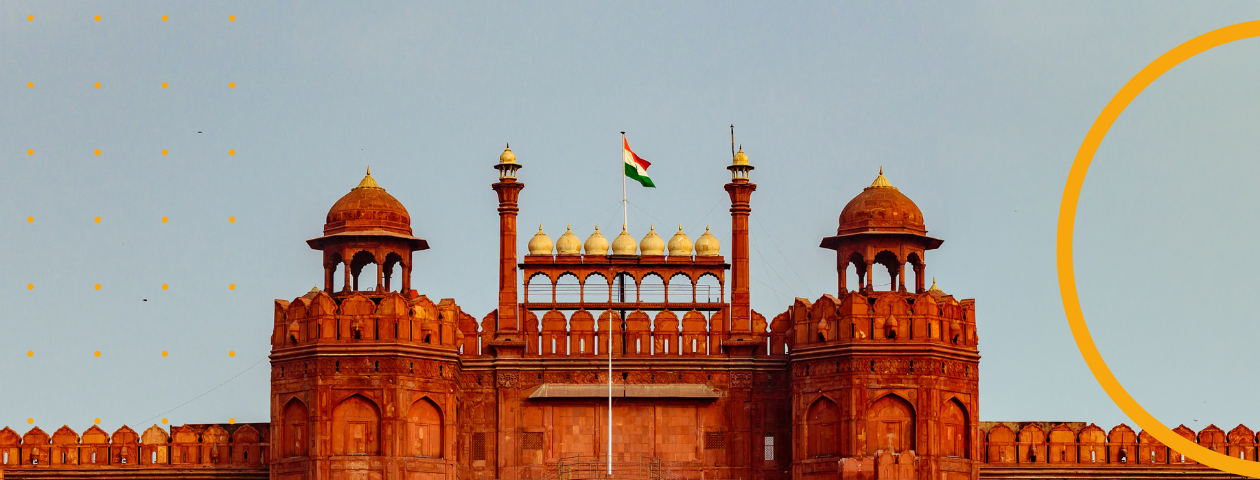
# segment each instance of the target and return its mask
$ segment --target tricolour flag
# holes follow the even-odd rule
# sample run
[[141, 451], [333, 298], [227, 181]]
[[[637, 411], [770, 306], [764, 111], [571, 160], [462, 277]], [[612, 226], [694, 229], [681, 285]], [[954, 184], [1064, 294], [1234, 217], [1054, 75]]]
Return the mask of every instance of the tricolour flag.
[[647, 170], [652, 164], [636, 155], [630, 148], [627, 142], [623, 136], [623, 142], [624, 146], [623, 153], [623, 157], [625, 165], [624, 170], [626, 176], [639, 182], [642, 186], [647, 187], [654, 188], [655, 186], [647, 174]]

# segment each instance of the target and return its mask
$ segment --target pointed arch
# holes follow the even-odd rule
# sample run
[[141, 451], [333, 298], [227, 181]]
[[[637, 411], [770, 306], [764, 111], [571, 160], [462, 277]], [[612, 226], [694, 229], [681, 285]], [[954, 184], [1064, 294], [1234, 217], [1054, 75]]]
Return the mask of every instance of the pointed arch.
[[280, 450], [282, 457], [302, 457], [307, 455], [309, 410], [303, 401], [294, 396], [285, 406], [282, 411], [279, 440], [280, 444]]
[[970, 439], [969, 418], [965, 406], [956, 398], [950, 398], [941, 408], [941, 439], [942, 455], [947, 457], [970, 458]]
[[441, 411], [435, 402], [426, 396], [414, 402], [408, 410], [408, 446], [411, 455], [420, 457], [439, 458], [443, 457], [443, 423]]
[[911, 404], [900, 396], [890, 393], [871, 403], [866, 415], [867, 421], [867, 454], [873, 456], [875, 452], [880, 450], [898, 453], [915, 450], [915, 413]]
[[376, 403], [359, 394], [354, 394], [343, 400], [333, 409], [332, 441], [331, 454], [336, 455], [380, 455], [380, 410]]
[[838, 405], [832, 400], [825, 396], [820, 396], [807, 410], [806, 419], [807, 457], [812, 458], [836, 456], [838, 452], [839, 434], [841, 414]]

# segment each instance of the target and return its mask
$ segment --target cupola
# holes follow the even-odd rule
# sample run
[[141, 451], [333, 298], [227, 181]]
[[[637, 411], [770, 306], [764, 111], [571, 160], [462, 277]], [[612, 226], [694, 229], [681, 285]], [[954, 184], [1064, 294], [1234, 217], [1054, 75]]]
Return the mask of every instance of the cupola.
[[635, 240], [630, 236], [626, 230], [625, 225], [623, 225], [623, 230], [614, 240], [612, 244], [612, 251], [613, 255], [635, 255], [637, 246]]
[[596, 224], [594, 233], [592, 233], [584, 243], [585, 255], [607, 255], [609, 250], [609, 244], [607, 240], [600, 232]]
[[566, 225], [566, 232], [556, 241], [556, 249], [558, 254], [568, 256], [580, 254], [582, 247], [582, 243], [578, 237], [572, 233], [570, 228]]
[[664, 255], [666, 246], [664, 241], [654, 230], [654, 225], [651, 225], [649, 233], [640, 241], [639, 246], [641, 255]]
[[532, 237], [527, 246], [530, 255], [551, 255], [552, 253], [553, 242], [543, 231], [541, 224], [537, 233]]
[[677, 233], [673, 235], [668, 243], [668, 252], [671, 257], [677, 256], [682, 257], [682, 256], [691, 257], [692, 251], [693, 243], [683, 231], [680, 224], [679, 229]]
[[706, 226], [706, 232], [700, 236], [695, 243], [695, 251], [697, 256], [716, 256], [720, 255], [720, 243], [717, 238], [710, 233], [709, 226]]

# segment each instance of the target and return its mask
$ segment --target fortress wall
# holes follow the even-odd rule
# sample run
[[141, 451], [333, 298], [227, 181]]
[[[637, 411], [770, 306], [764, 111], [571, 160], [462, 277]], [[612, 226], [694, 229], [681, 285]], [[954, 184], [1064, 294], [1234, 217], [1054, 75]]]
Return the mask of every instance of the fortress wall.
[[81, 435], [64, 425], [50, 436], [37, 426], [20, 436], [7, 426], [0, 432], [0, 478], [18, 479], [31, 478], [51, 479], [68, 478], [267, 478], [269, 423], [245, 423], [241, 424], [189, 424], [173, 427], [169, 432], [156, 424], [139, 435], [125, 425], [109, 435], [96, 426], [90, 427]]
[[[979, 422], [983, 442], [980, 459], [988, 466], [1028, 466], [1066, 464], [1100, 466], [1194, 466], [1198, 463], [1165, 446], [1146, 432], [1137, 432], [1123, 423], [1105, 432], [1098, 426], [1081, 422]], [[1256, 462], [1257, 435], [1254, 431], [1241, 424], [1227, 432], [1214, 425], [1209, 425], [1197, 433], [1182, 424], [1173, 430], [1204, 447], [1223, 454]]]

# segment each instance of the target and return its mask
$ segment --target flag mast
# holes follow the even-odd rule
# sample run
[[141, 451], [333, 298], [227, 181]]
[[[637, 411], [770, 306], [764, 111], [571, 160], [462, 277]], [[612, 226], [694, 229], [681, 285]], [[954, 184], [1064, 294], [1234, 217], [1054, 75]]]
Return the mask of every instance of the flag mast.
[[[613, 371], [612, 366], [613, 356], [611, 328], [611, 323], [613, 320], [610, 315], [608, 324], [609, 330], [607, 335], [608, 339], [608, 426], [607, 433], [608, 437], [607, 466], [607, 473], [610, 477], [613, 475], [612, 466], [612, 446], [613, 442], [612, 429], [612, 422], [613, 418], [612, 409], [613, 387]], [[628, 206], [626, 191], [626, 180], [625, 167], [623, 163], [621, 167], [622, 174], [623, 200], [623, 231], [625, 231], [628, 221]], [[623, 150], [626, 143], [625, 132], [622, 130], [623, 142]]]

